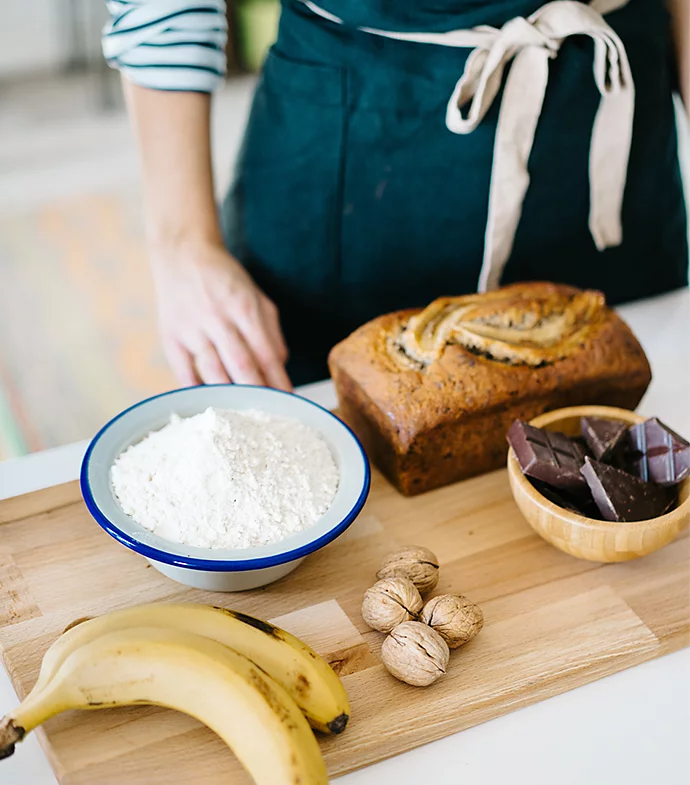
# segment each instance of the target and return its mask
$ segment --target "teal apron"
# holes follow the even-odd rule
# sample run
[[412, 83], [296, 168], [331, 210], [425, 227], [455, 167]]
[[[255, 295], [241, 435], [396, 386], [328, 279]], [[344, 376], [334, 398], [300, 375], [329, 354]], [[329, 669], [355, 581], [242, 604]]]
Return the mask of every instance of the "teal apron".
[[[446, 125], [446, 109], [470, 50], [385, 38], [357, 28], [366, 27], [405, 32], [465, 30], [486, 24], [498, 29], [514, 17], [530, 15], [544, 4], [534, 0], [359, 0], [318, 2], [320, 10], [345, 17], [336, 24], [296, 0], [284, 0], [279, 34], [262, 70], [233, 183], [221, 211], [226, 244], [278, 306], [291, 355], [287, 371], [296, 385], [326, 377], [328, 349], [367, 320], [390, 310], [423, 306], [437, 297], [476, 291], [482, 270], [494, 148], [501, 91], [471, 134], [452, 133]], [[588, 227], [590, 204], [590, 142], [600, 96], [592, 76], [593, 46], [591, 38], [576, 35], [566, 39], [549, 64], [548, 83], [529, 159], [530, 183], [501, 283], [539, 279], [601, 289], [612, 304], [665, 292], [688, 284], [687, 224], [678, 159], [672, 95], [676, 78], [667, 16], [662, 0], [634, 0], [605, 18], [623, 42], [634, 80], [634, 122], [621, 215], [622, 243], [598, 251]]]

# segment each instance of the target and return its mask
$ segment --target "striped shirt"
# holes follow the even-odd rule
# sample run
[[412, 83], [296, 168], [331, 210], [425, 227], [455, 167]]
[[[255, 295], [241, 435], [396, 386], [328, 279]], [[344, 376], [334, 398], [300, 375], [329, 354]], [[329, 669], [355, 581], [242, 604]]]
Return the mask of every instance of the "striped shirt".
[[226, 68], [225, 46], [227, 38], [227, 25], [224, 0], [109, 0], [106, 4], [112, 19], [104, 26], [102, 43], [104, 55], [109, 65], [119, 70], [131, 81], [141, 86], [155, 89], [177, 91], [211, 92], [222, 83]]

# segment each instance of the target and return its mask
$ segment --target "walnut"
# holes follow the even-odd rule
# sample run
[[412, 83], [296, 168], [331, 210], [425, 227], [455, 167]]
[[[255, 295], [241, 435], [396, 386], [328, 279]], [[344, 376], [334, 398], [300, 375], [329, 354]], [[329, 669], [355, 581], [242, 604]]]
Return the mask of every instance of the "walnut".
[[438, 560], [434, 553], [425, 547], [417, 546], [405, 546], [388, 555], [384, 560], [376, 578], [380, 579], [395, 575], [404, 575], [412, 581], [420, 593], [424, 594], [434, 589], [438, 582], [439, 576], [439, 567]]
[[367, 625], [376, 630], [387, 633], [399, 624], [416, 618], [423, 605], [423, 601], [418, 591], [412, 582], [403, 576], [397, 575], [380, 580], [365, 592], [362, 607], [362, 616]]
[[446, 672], [450, 654], [448, 646], [443, 639], [434, 629], [419, 622], [412, 621], [400, 624], [385, 638], [381, 651], [382, 661], [389, 672], [397, 679], [414, 686], [426, 686], [432, 684]]
[[432, 598], [425, 605], [420, 616], [420, 621], [428, 625], [438, 632], [451, 649], [458, 648], [476, 636], [482, 628], [484, 620], [481, 608], [465, 597], [457, 595], [446, 594]]

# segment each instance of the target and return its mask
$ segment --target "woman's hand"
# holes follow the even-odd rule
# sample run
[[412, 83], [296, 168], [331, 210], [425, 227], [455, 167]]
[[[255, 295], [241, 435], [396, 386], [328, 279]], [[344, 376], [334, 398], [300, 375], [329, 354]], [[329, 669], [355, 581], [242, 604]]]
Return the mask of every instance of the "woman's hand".
[[287, 355], [276, 307], [258, 288], [244, 269], [224, 248], [215, 206], [211, 161], [210, 134], [210, 98], [207, 94], [149, 89], [123, 79], [125, 94], [139, 143], [143, 174], [149, 250], [156, 287], [160, 328], [166, 355], [179, 382], [184, 385], [232, 382], [270, 386], [286, 390], [292, 388], [284, 367]]
[[280, 327], [277, 308], [256, 285], [242, 266], [219, 244], [199, 244], [191, 246], [154, 249], [151, 254], [157, 299], [160, 330], [166, 356], [179, 382], [183, 385], [232, 382], [270, 386], [290, 391], [291, 385], [285, 369], [287, 351]]

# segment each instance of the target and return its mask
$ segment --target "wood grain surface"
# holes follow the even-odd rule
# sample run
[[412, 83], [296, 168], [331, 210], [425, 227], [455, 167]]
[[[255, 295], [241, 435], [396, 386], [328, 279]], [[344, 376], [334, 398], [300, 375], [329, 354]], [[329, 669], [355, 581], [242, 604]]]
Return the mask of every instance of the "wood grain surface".
[[[213, 594], [178, 586], [105, 534], [89, 517], [74, 483], [0, 503], [0, 652], [19, 695], [24, 695], [34, 682], [43, 652], [72, 620], [143, 602], [184, 600], [217, 603], [270, 619], [292, 631], [323, 653], [340, 672], [352, 701], [352, 720], [343, 736], [321, 740], [331, 776], [356, 769], [690, 644], [690, 539], [686, 534], [660, 551], [637, 561], [603, 566], [568, 556], [545, 543], [525, 524], [510, 494], [506, 473], [501, 471], [411, 499], [404, 499], [376, 474], [366, 509], [350, 530], [283, 580], [264, 589], [238, 594]], [[85, 713], [71, 712], [51, 720], [38, 732], [62, 785], [166, 785], [191, 782], [200, 785], [249, 782], [230, 751], [212, 733], [191, 718], [164, 709], [142, 707]], [[478, 638], [452, 654], [448, 674], [429, 689], [413, 688], [394, 680], [378, 661], [383, 636], [366, 628], [359, 613], [362, 594], [374, 581], [379, 562], [388, 551], [401, 544], [423, 544], [440, 555], [440, 582], [435, 593], [460, 592], [482, 605], [487, 623]]]

